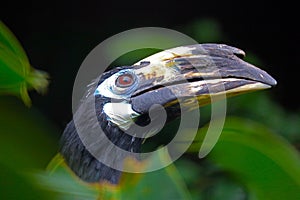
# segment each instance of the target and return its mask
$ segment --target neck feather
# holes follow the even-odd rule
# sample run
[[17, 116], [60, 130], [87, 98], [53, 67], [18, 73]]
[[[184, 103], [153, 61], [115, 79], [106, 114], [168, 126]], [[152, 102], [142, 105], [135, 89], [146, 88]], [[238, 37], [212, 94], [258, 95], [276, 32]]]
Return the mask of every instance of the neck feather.
[[[85, 181], [90, 182], [97, 182], [102, 180], [106, 180], [115, 184], [119, 182], [121, 172], [115, 169], [112, 169], [96, 159], [85, 147], [78, 134], [73, 119], [66, 127], [62, 136], [60, 151], [69, 167], [73, 170], [75, 174]], [[98, 122], [97, 126], [100, 125], [105, 135], [100, 135], [100, 137], [106, 137], [117, 146], [127, 151], [140, 152], [141, 150], [142, 139], [134, 137], [125, 133], [117, 126], [108, 121], [106, 115], [102, 109], [105, 101], [97, 101], [102, 103], [96, 103], [96, 111]], [[81, 120], [84, 127], [84, 134], [93, 131], [94, 124], [90, 124], [91, 118], [93, 112], [89, 112], [91, 100], [96, 100], [92, 98], [80, 106], [74, 117]], [[116, 162], [120, 162], [117, 154], [115, 157], [109, 149], [105, 149], [106, 144], [97, 143], [99, 146], [101, 158], [106, 159], [115, 159]]]

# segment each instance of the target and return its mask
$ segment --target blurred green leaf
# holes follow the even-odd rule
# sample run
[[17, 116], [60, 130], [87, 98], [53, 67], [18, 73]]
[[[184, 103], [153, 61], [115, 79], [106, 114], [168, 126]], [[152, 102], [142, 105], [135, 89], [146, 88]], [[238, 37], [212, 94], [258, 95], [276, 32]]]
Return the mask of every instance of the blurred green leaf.
[[66, 200], [70, 199], [71, 200], [75, 199], [78, 200], [93, 200], [97, 199], [99, 195], [98, 186], [97, 184], [89, 184], [82, 181], [69, 169], [64, 161], [63, 157], [58, 153], [52, 160], [48, 166], [49, 172], [41, 171], [35, 171], [31, 174], [30, 179], [33, 184], [39, 189], [51, 194], [58, 200], [62, 199]]
[[26, 105], [30, 105], [31, 103], [28, 93], [28, 90], [33, 89], [41, 93], [45, 92], [48, 85], [48, 77], [47, 73], [32, 68], [26, 55], [22, 47], [18, 41], [9, 29], [0, 21], [0, 84], [0, 94], [10, 94], [15, 95], [21, 97]]
[[14, 97], [6, 97], [2, 96], [0, 99], [0, 108], [1, 112], [0, 117], [0, 151], [2, 152], [0, 155], [0, 161], [5, 163], [8, 166], [13, 169], [19, 170], [31, 168], [45, 168], [57, 150], [57, 144], [58, 136], [60, 131], [47, 120], [43, 116], [43, 115], [33, 108], [30, 109], [26, 107]]
[[247, 195], [243, 188], [231, 179], [223, 177], [219, 177], [218, 179], [213, 180], [210, 186], [211, 187], [206, 188], [201, 195], [202, 198], [206, 200], [242, 200], [247, 199], [246, 195]]
[[[158, 199], [191, 199], [190, 195], [184, 182], [174, 165], [172, 165], [157, 171], [146, 173], [123, 173], [119, 185], [113, 185], [107, 182], [103, 182], [96, 184], [87, 184], [80, 180], [74, 174], [66, 165], [62, 157], [58, 154], [54, 159], [49, 166], [50, 174], [41, 173], [34, 176], [36, 184], [45, 189], [53, 192], [59, 194], [57, 199], [80, 199], [143, 199], [147, 200]], [[160, 164], [167, 162], [169, 158], [167, 154], [160, 150], [160, 153], [152, 157], [149, 162], [141, 162], [131, 159], [127, 160], [125, 163], [125, 167], [144, 169], [151, 169], [153, 165]]]
[[[1, 46], [0, 46], [2, 49], [6, 49], [14, 54], [22, 61], [24, 66], [29, 67], [29, 62], [25, 52], [20, 44], [12, 32], [0, 21], [0, 36]], [[28, 68], [24, 70], [29, 70], [29, 68]]]
[[[150, 199], [148, 200], [157, 199], [191, 199], [191, 197], [184, 180], [173, 164], [172, 164], [164, 168], [156, 171], [140, 174], [126, 174], [121, 180], [122, 195], [122, 199]], [[160, 152], [153, 155], [144, 167], [146, 170], [155, 168], [156, 165], [160, 166], [161, 164], [170, 163], [170, 158], [166, 150], [161, 149], [157, 151]], [[131, 184], [133, 177], [138, 177], [137, 184]], [[130, 185], [130, 187], [127, 186]]]
[[291, 142], [294, 143], [300, 142], [300, 117], [299, 113], [289, 112], [282, 107], [271, 99], [267, 92], [257, 92], [243, 95], [228, 99], [228, 114], [250, 119], [254, 121], [258, 121], [271, 129], [275, 131]]
[[57, 151], [57, 139], [54, 135], [58, 136], [58, 130], [50, 123], [34, 108], [25, 107], [16, 97], [7, 97], [1, 96], [0, 99], [0, 153], [0, 199], [53, 199], [50, 194], [40, 191], [28, 178], [29, 171], [36, 169], [44, 170], [49, 161]]
[[25, 175], [21, 173], [11, 169], [8, 167], [4, 165], [3, 165], [0, 160], [0, 170], [1, 168], [0, 177], [0, 199], [7, 200], [11, 199], [14, 200], [50, 200], [54, 199], [52, 195], [48, 193], [46, 193], [34, 187], [34, 186]]
[[[289, 143], [279, 136], [273, 133], [266, 127], [258, 123], [248, 120], [230, 117], [226, 121], [221, 137], [211, 153], [209, 154], [208, 158], [215, 163], [222, 169], [230, 173], [232, 177], [242, 183], [248, 190], [250, 199], [300, 199], [300, 160], [299, 153]], [[199, 149], [207, 130], [207, 126], [199, 130], [196, 141], [189, 150], [191, 152], [197, 152]]]

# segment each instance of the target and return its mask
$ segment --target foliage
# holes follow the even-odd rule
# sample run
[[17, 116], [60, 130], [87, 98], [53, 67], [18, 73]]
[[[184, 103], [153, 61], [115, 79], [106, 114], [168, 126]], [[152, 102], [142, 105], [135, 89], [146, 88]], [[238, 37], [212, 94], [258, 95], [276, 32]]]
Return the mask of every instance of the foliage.
[[44, 93], [46, 89], [48, 84], [47, 77], [48, 77], [46, 73], [36, 69], [32, 68], [30, 64], [26, 54], [21, 46], [18, 41], [6, 26], [0, 21], [0, 78], [0, 94], [12, 94], [21, 97], [26, 105], [30, 105], [31, 103], [27, 90], [34, 89], [39, 92]]
[[[61, 157], [57, 155], [52, 161], [48, 169], [51, 168], [50, 172], [45, 170], [47, 164], [56, 153], [57, 149], [58, 138], [52, 136], [61, 132], [34, 107], [29, 109], [13, 97], [2, 96], [5, 94], [11, 94], [21, 97], [26, 105], [30, 105], [28, 90], [33, 89], [40, 91], [45, 90], [48, 82], [46, 74], [31, 67], [23, 49], [11, 32], [0, 21], [0, 95], [0, 151], [0, 199], [135, 199], [226, 199], [234, 200], [245, 199], [300, 199], [300, 162], [299, 153], [294, 146], [300, 141], [299, 130], [299, 114], [291, 114], [272, 101], [266, 93], [256, 93], [230, 99], [228, 114], [235, 117], [228, 117], [220, 139], [211, 153], [204, 159], [198, 159], [197, 154], [207, 128], [207, 125], [199, 130], [194, 143], [190, 147], [188, 155], [166, 168], [154, 172], [143, 174], [123, 174], [120, 185], [115, 186], [105, 182], [96, 184], [88, 184], [81, 181], [66, 167]], [[213, 20], [196, 22], [185, 27], [191, 35], [196, 34], [199, 41], [221, 41], [219, 26]], [[155, 157], [151, 158], [153, 162], [167, 162], [169, 158], [164, 151]], [[149, 165], [132, 160], [128, 160], [127, 165], [143, 168], [151, 167]], [[209, 105], [201, 110], [201, 119], [209, 119]], [[200, 31], [205, 29], [205, 34]]]
[[[190, 199], [190, 195], [182, 178], [174, 166], [172, 165], [163, 169], [154, 172], [139, 174], [141, 173], [124, 173], [121, 178], [119, 185], [112, 185], [108, 182], [104, 182], [97, 184], [87, 184], [78, 179], [67, 167], [62, 157], [58, 154], [52, 161], [48, 167], [50, 174], [44, 172], [36, 173], [33, 180], [36, 185], [45, 190], [50, 189], [54, 193], [58, 195], [58, 199], [82, 199], [86, 200], [91, 199], [143, 199]], [[168, 161], [168, 156], [166, 152], [159, 151], [161, 152], [150, 159], [150, 165], [131, 159], [127, 160], [125, 165], [129, 167], [142, 168], [146, 170], [151, 168], [151, 163], [163, 163]], [[161, 180], [158, 183], [157, 180]]]
[[[281, 137], [273, 133], [266, 127], [256, 122], [240, 118], [227, 117], [225, 125], [222, 134], [217, 144], [209, 156], [208, 159], [215, 163], [222, 171], [226, 172], [233, 178], [245, 186], [251, 199], [280, 199], [284, 198], [293, 199], [299, 199], [300, 195], [299, 191], [300, 185], [300, 159], [299, 154], [294, 147]], [[207, 130], [207, 126], [199, 130], [196, 140], [191, 146], [189, 152], [193, 152], [197, 153]]]

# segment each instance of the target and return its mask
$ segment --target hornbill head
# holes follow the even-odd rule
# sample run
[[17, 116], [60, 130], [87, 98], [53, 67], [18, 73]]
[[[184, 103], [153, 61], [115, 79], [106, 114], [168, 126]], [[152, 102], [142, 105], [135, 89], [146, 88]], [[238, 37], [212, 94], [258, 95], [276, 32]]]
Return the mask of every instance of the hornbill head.
[[[91, 132], [95, 126], [101, 126], [105, 136], [117, 146], [127, 151], [140, 152], [144, 137], [147, 132], [133, 134], [135, 125], [144, 126], [150, 123], [149, 111], [155, 105], [161, 105], [166, 109], [167, 121], [171, 121], [184, 112], [198, 108], [203, 105], [210, 103], [211, 96], [218, 96], [222, 95], [231, 96], [247, 92], [269, 88], [276, 85], [276, 81], [264, 71], [242, 60], [245, 54], [242, 50], [230, 46], [218, 44], [199, 44], [188, 46], [178, 47], [160, 52], [144, 59], [135, 65], [118, 67], [104, 73], [95, 83], [75, 114], [73, 119], [79, 119], [84, 128], [84, 132]], [[101, 180], [107, 180], [113, 183], [118, 183], [120, 171], [113, 169], [98, 161], [85, 147], [79, 137], [73, 120], [72, 120], [65, 129], [62, 139], [61, 153], [70, 167], [79, 177], [89, 182], [95, 182]], [[91, 101], [94, 101], [98, 124], [90, 123], [92, 117], [87, 105], [91, 105]], [[98, 144], [102, 155], [108, 159], [115, 159], [109, 150], [104, 148], [105, 144]]]

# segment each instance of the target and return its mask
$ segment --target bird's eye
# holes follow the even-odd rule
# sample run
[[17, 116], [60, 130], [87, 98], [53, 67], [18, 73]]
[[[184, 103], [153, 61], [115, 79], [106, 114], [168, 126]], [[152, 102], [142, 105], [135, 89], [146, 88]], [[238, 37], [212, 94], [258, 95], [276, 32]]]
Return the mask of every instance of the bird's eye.
[[124, 74], [120, 75], [118, 78], [117, 76], [116, 82], [117, 83], [115, 83], [117, 87], [125, 88], [127, 87], [131, 87], [129, 86], [133, 85], [134, 81], [134, 77], [130, 74]]
[[130, 94], [136, 87], [138, 84], [138, 80], [136, 76], [132, 70], [127, 70], [129, 69], [121, 71], [120, 72], [113, 75], [114, 81], [111, 82], [110, 87], [111, 92], [118, 95], [123, 95], [123, 97]]

